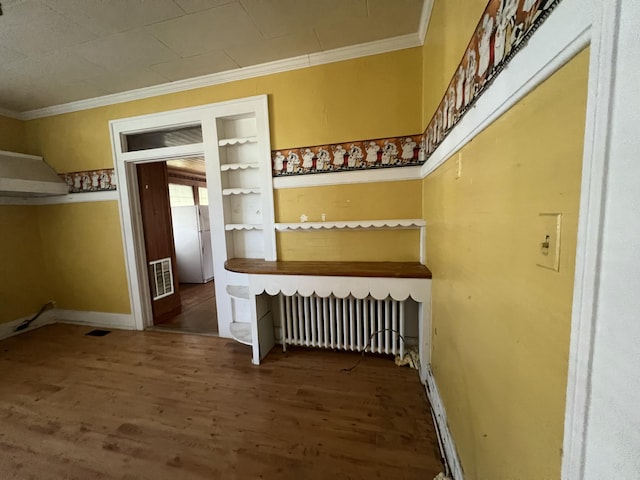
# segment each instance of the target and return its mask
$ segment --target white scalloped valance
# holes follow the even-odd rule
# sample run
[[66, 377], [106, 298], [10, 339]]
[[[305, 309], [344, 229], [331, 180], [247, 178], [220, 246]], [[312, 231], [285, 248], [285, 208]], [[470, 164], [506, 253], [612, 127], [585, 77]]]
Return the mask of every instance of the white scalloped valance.
[[219, 146], [225, 146], [240, 145], [248, 143], [257, 143], [257, 137], [252, 136], [250, 137], [245, 137], [227, 138], [219, 140]]
[[227, 231], [240, 230], [262, 230], [263, 226], [260, 224], [226, 224], [225, 226], [225, 230]]
[[277, 231], [321, 229], [364, 229], [387, 228], [391, 229], [396, 228], [420, 228], [425, 226], [426, 222], [422, 219], [386, 219], [384, 220], [368, 220], [346, 221], [324, 222], [283, 223], [276, 223], [275, 227]]
[[234, 163], [230, 164], [224, 164], [220, 165], [221, 172], [222, 171], [228, 171], [245, 170], [249, 168], [259, 168], [259, 163]]
[[332, 295], [339, 298], [344, 298], [351, 296], [360, 299], [370, 296], [378, 300], [383, 300], [390, 297], [398, 301], [403, 301], [410, 297], [417, 302], [428, 302], [430, 298], [430, 279], [364, 277], [340, 277], [318, 276], [280, 275], [261, 275], [249, 274], [249, 289], [254, 296], [265, 292], [270, 295], [276, 295], [280, 293], [287, 295], [299, 294], [303, 296], [310, 296], [314, 294], [320, 297], [328, 297]]
[[228, 189], [223, 189], [222, 193], [224, 196], [235, 195], [255, 194], [259, 194], [260, 192], [260, 188], [226, 188]]

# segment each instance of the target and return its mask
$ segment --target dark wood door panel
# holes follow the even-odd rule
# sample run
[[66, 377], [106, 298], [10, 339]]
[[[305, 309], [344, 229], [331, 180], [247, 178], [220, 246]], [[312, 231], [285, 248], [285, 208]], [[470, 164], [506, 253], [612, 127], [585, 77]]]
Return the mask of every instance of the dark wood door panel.
[[171, 258], [174, 289], [174, 293], [165, 297], [152, 301], [152, 306], [154, 323], [161, 323], [170, 319], [181, 312], [181, 304], [172, 226], [167, 177], [167, 168], [165, 162], [155, 162], [136, 165], [143, 227], [147, 262], [167, 258]]

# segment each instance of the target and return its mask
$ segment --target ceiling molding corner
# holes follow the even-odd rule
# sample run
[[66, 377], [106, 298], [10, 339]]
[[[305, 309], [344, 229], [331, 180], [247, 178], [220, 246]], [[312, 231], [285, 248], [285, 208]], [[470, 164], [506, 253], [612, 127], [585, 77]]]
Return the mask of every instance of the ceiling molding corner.
[[20, 120], [24, 120], [21, 113], [6, 109], [0, 107], [0, 116], [3, 116], [9, 118]]
[[434, 0], [424, 0], [423, 6], [419, 23], [418, 35], [419, 37], [420, 45], [423, 45], [425, 40], [434, 4]]
[[[418, 33], [413, 33], [381, 40], [315, 53], [285, 59], [192, 78], [89, 99], [27, 111], [20, 113], [14, 113], [19, 120], [30, 120], [79, 111], [157, 96], [179, 92], [278, 73], [319, 65], [379, 54], [420, 46], [421, 42]], [[426, 0], [427, 4], [433, 0]]]

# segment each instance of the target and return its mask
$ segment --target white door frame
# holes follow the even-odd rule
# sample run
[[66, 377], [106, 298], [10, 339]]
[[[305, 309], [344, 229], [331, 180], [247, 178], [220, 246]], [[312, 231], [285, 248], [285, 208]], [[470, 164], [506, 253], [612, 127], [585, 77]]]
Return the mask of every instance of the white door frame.
[[197, 107], [110, 121], [111, 142], [119, 195], [120, 215], [130, 300], [136, 330], [142, 330], [153, 325], [149, 280], [147, 273], [145, 248], [137, 181], [136, 164], [193, 156], [206, 156], [205, 141], [202, 143], [129, 152], [124, 151], [124, 135], [159, 130], [177, 126], [202, 125], [202, 120], [207, 110], [207, 106]]
[[[565, 415], [562, 472], [562, 479], [583, 479], [585, 474], [587, 430], [596, 328], [598, 314], [600, 270], [603, 247], [603, 233], [606, 227], [604, 214], [607, 189], [607, 172], [609, 168], [610, 139], [616, 71], [616, 59], [618, 54], [617, 33], [619, 25], [621, 0], [614, 0], [610, 2], [594, 2], [594, 14], [592, 28], [587, 109], [578, 231], [572, 312], [571, 334]], [[630, 258], [629, 262], [638, 261]]]

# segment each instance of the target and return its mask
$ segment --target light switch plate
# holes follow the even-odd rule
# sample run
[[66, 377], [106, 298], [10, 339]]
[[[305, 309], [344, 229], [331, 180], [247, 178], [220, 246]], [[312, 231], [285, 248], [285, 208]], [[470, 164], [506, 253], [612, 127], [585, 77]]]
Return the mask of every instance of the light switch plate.
[[538, 225], [536, 229], [538, 254], [536, 264], [541, 267], [559, 271], [561, 238], [561, 233], [562, 213], [540, 213], [538, 217]]

